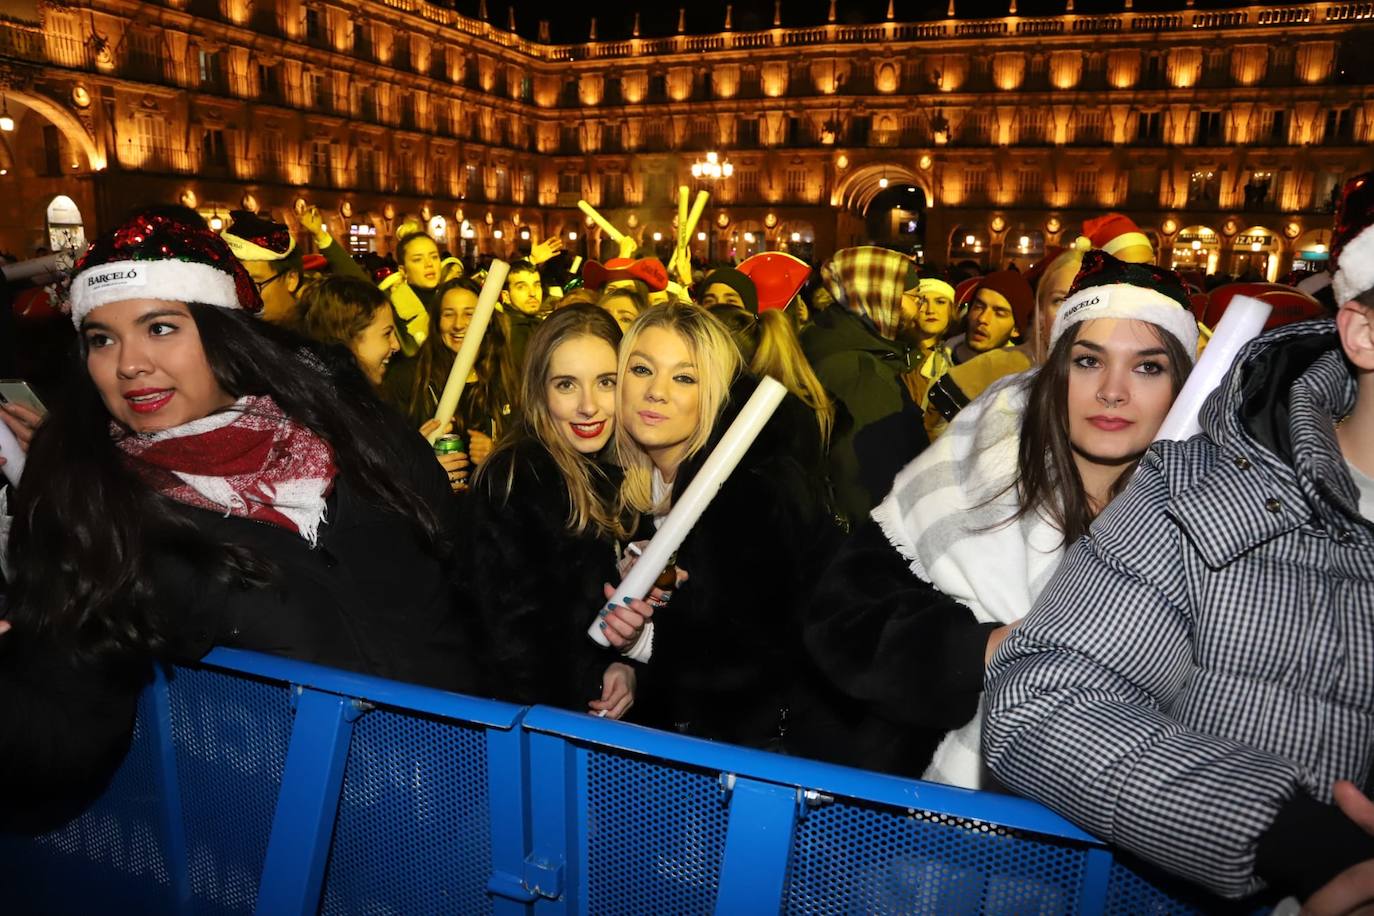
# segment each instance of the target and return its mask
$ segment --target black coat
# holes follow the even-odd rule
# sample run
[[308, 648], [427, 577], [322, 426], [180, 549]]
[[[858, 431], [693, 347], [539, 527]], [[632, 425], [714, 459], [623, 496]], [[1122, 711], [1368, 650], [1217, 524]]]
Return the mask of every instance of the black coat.
[[[340, 473], [328, 501], [328, 511], [314, 549], [299, 535], [271, 524], [187, 507], [179, 508], [210, 539], [246, 548], [271, 561], [275, 571], [267, 588], [222, 582], [201, 574], [174, 541], [159, 539], [150, 560], [153, 599], [169, 616], [168, 648], [159, 660], [145, 654], [105, 658], [98, 666], [74, 662], [70, 648], [51, 644], [18, 626], [0, 639], [0, 779], [11, 801], [22, 800], [42, 810], [10, 808], [0, 820], [36, 826], [73, 813], [96, 793], [123, 756], [130, 737], [138, 693], [150, 677], [153, 661], [194, 662], [216, 645], [255, 650], [335, 667], [457, 691], [474, 692], [480, 687], [449, 567], [425, 546], [411, 521], [393, 511], [366, 503], [348, 477]], [[444, 475], [424, 441], [400, 422], [376, 434], [399, 436], [405, 461], [392, 470], [440, 512], [446, 529], [452, 531], [452, 501]]]
[[[489, 695], [521, 704], [547, 704], [585, 712], [588, 701], [600, 697], [602, 673], [619, 655], [594, 643], [585, 633], [604, 601], [602, 583], [617, 582], [615, 542], [591, 529], [579, 535], [567, 531], [569, 500], [563, 478], [548, 451], [536, 440], [526, 439], [492, 456], [465, 503], [465, 525], [470, 545], [458, 559], [478, 624]], [[614, 479], [602, 477], [606, 495], [613, 493]]]
[[[649, 664], [662, 720], [699, 736], [758, 747], [773, 746], [810, 678], [802, 644], [802, 609], [810, 589], [840, 534], [830, 509], [814, 413], [789, 394], [680, 547], [676, 562], [691, 578], [655, 616], [654, 654]], [[681, 467], [674, 480], [673, 499], [680, 498], [756, 386], [751, 379], [736, 383], [710, 443]]]

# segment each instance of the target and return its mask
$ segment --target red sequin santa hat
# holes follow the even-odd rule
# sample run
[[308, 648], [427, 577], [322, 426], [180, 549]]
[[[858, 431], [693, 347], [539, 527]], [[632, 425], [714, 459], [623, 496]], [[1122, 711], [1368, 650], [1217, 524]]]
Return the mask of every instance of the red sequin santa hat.
[[274, 261], [286, 259], [295, 250], [295, 241], [287, 225], [243, 210], [235, 210], [230, 212], [231, 224], [219, 233], [234, 255], [243, 261]]
[[144, 209], [95, 241], [75, 265], [69, 292], [72, 320], [79, 330], [84, 317], [105, 304], [131, 299], [145, 299], [202, 304], [257, 313], [263, 307], [259, 291], [240, 261], [232, 254], [227, 245], [195, 212], [181, 208], [164, 207]]
[[1102, 250], [1114, 256], [1128, 247], [1139, 245], [1153, 247], [1150, 240], [1129, 217], [1116, 213], [1111, 213], [1085, 221], [1083, 228], [1084, 234], [1090, 241], [1093, 248]]
[[1366, 172], [1353, 178], [1344, 186], [1338, 207], [1331, 245], [1331, 262], [1334, 266], [1332, 283], [1336, 304], [1341, 305], [1374, 288], [1374, 172]]

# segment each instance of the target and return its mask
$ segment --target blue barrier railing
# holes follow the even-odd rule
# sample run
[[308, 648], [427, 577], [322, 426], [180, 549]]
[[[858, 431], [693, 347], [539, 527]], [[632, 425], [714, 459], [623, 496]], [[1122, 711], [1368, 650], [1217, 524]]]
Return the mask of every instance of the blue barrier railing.
[[133, 747], [105, 794], [85, 813], [56, 832], [33, 838], [0, 835], [0, 868], [10, 912], [500, 914], [725, 913], [1123, 913], [1196, 911], [1198, 898], [1138, 874], [1098, 841], [1040, 806], [1019, 798], [960, 790], [715, 743], [550, 708], [528, 709], [246, 652], [219, 649], [197, 666], [161, 671], [141, 699]]

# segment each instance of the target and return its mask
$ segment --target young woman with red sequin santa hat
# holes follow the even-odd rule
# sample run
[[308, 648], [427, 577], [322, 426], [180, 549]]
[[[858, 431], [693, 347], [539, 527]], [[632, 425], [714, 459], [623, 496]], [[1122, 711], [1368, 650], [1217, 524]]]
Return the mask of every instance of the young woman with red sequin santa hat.
[[333, 366], [293, 336], [255, 318], [262, 300], [242, 264], [192, 210], [168, 207], [143, 210], [97, 241], [76, 266], [69, 299], [80, 342], [68, 395], [36, 430], [13, 505], [15, 517], [9, 545], [11, 588], [0, 644], [0, 747], [0, 774], [13, 802], [81, 804], [108, 776], [128, 745], [137, 696], [155, 661], [195, 661], [217, 644], [252, 649], [453, 690], [473, 689], [466, 637], [455, 606], [447, 561], [450, 532], [448, 487], [426, 443], [382, 406], [351, 362]]

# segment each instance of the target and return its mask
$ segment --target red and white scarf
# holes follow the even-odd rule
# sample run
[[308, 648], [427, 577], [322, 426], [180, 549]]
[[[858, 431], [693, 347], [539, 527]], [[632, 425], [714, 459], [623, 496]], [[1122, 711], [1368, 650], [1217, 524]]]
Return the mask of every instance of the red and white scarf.
[[270, 396], [247, 396], [221, 412], [173, 428], [146, 435], [134, 435], [115, 425], [111, 433], [133, 470], [159, 493], [187, 505], [275, 524], [299, 534], [314, 547], [336, 470], [332, 448], [312, 431], [290, 420]]

